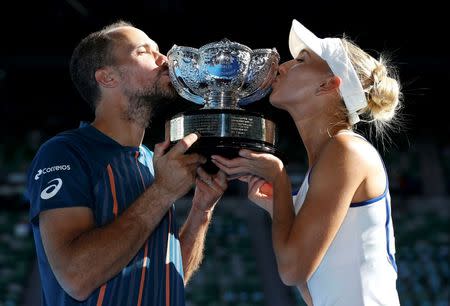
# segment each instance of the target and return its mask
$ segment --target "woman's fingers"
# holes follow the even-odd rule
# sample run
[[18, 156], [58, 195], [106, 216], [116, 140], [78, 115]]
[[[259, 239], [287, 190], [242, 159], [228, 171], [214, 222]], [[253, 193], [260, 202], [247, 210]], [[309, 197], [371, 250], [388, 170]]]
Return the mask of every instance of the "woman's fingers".
[[240, 180], [244, 182], [247, 182], [247, 180], [243, 179], [245, 180], [240, 179], [243, 177], [246, 177], [252, 174], [249, 173], [247, 172], [243, 173], [239, 173], [233, 174], [227, 176], [227, 180], [230, 181], [236, 179]]
[[248, 175], [248, 170], [243, 166], [239, 166], [231, 167], [228, 165], [223, 164], [217, 160], [211, 159], [214, 164], [222, 171], [227, 175], [227, 179], [230, 180], [234, 179], [240, 177], [238, 176]]
[[249, 182], [249, 184], [253, 184], [251, 185], [255, 184], [260, 181], [261, 182], [266, 182], [263, 179], [257, 176], [251, 176]]
[[245, 158], [239, 158], [228, 159], [224, 157], [217, 155], [213, 155], [212, 154], [211, 159], [213, 162], [216, 161], [225, 166], [229, 168], [232, 168], [241, 166], [247, 163], [248, 161], [245, 160]]
[[272, 169], [272, 165], [274, 164], [273, 155], [265, 153], [260, 153], [245, 149], [241, 149], [239, 152], [239, 157], [228, 159], [222, 156], [216, 155], [212, 155], [211, 159], [214, 164], [228, 175], [228, 180], [235, 179], [242, 176], [251, 175], [262, 177], [266, 179], [271, 175]]
[[266, 182], [265, 182], [260, 186], [259, 190], [260, 189], [261, 194], [263, 194], [269, 197], [272, 197], [273, 195], [273, 186], [270, 184]]
[[244, 182], [249, 183], [250, 180], [252, 176], [250, 175], [244, 175], [237, 177], [238, 180]]
[[247, 159], [255, 159], [261, 156], [262, 153], [258, 153], [247, 149], [241, 149], [239, 152], [239, 156], [243, 157]]
[[267, 160], [272, 158], [270, 157], [275, 155], [268, 153], [257, 152], [246, 149], [241, 149], [239, 152], [239, 156], [246, 159], [247, 160]]

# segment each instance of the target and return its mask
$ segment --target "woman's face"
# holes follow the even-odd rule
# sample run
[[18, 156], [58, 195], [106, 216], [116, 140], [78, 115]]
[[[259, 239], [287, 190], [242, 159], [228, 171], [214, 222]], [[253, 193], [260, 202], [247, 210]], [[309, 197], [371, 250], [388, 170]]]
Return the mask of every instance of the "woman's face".
[[313, 52], [307, 49], [303, 49], [295, 59], [286, 62], [280, 65], [279, 70], [279, 74], [272, 85], [272, 92], [270, 96], [270, 100], [271, 104], [278, 108], [287, 110], [304, 101], [311, 101], [314, 97], [321, 84], [327, 80], [332, 74], [331, 70], [326, 62]]

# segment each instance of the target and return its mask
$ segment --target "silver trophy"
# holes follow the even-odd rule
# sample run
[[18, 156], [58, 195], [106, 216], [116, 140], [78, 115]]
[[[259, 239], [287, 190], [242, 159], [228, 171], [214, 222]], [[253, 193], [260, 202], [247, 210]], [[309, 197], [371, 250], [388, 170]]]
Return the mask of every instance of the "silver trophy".
[[239, 149], [246, 148], [256, 151], [279, 155], [280, 151], [276, 148], [277, 134], [275, 122], [266, 115], [245, 110], [245, 106], [262, 98], [270, 91], [272, 82], [277, 74], [279, 59], [279, 53], [274, 49], [259, 49], [253, 50], [246, 46], [226, 39], [220, 41], [207, 44], [198, 49], [174, 45], [167, 54], [170, 78], [174, 87], [182, 98], [204, 106], [197, 110], [184, 112], [176, 115], [166, 121], [165, 133], [173, 144], [194, 131], [202, 136], [189, 150], [208, 157], [213, 154], [217, 154], [231, 158], [237, 156]]

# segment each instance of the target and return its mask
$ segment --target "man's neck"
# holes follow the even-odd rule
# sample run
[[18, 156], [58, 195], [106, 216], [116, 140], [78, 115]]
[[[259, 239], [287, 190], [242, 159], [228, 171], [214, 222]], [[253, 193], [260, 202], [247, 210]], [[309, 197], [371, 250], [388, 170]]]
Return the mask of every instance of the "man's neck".
[[137, 147], [141, 145], [144, 137], [145, 132], [145, 128], [142, 127], [133, 122], [125, 121], [121, 119], [111, 120], [112, 119], [105, 120], [101, 118], [97, 117], [92, 124], [97, 129], [123, 146], [128, 146]]

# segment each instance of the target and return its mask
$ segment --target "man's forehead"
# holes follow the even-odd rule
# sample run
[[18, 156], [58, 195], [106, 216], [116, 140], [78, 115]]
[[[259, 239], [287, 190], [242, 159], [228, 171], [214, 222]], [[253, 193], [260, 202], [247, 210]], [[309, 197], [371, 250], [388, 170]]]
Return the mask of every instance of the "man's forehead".
[[136, 48], [135, 47], [143, 45], [147, 45], [151, 48], [155, 50], [159, 51], [159, 48], [156, 42], [148, 37], [146, 33], [139, 29], [132, 27], [122, 27], [117, 29], [117, 30], [120, 34], [124, 35], [130, 44], [130, 47]]
[[149, 41], [151, 48], [156, 50], [159, 51], [159, 47], [156, 42], [149, 38]]

